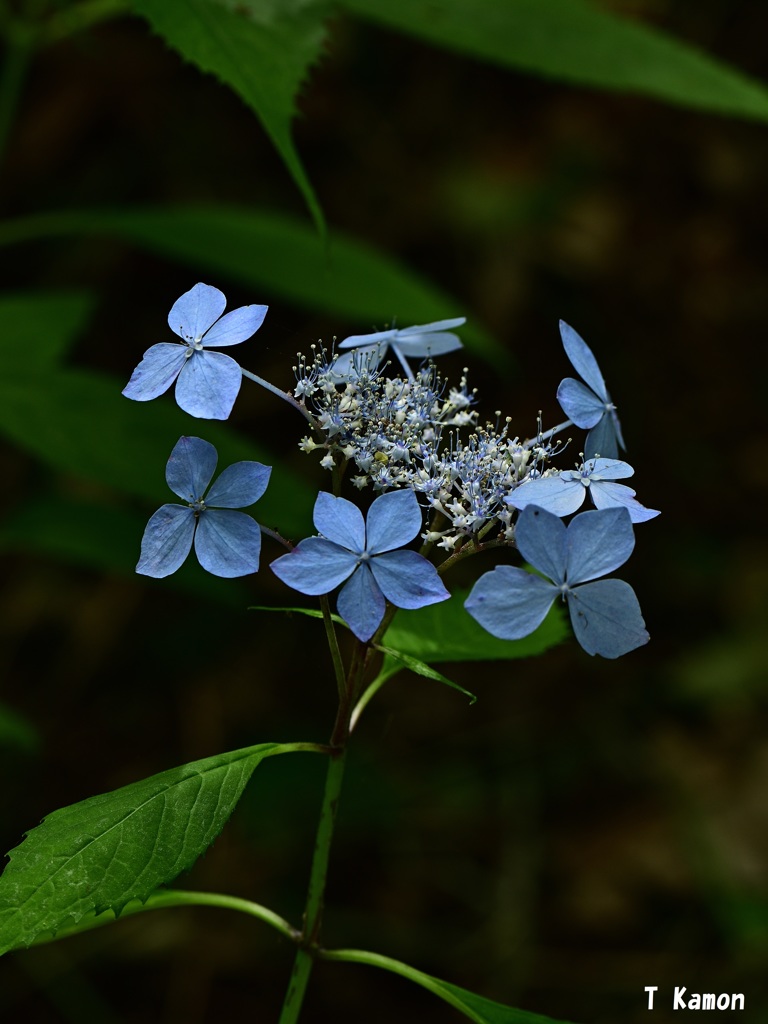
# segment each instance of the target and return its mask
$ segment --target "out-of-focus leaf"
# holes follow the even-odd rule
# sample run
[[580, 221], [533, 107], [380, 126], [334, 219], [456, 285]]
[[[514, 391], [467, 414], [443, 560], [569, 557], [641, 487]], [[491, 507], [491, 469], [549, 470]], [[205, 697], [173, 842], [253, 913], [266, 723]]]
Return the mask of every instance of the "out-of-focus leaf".
[[49, 814], [39, 826], [29, 831], [24, 842], [9, 853], [10, 861], [0, 878], [0, 953], [29, 944], [42, 933], [55, 932], [64, 925], [75, 924], [85, 915], [112, 909], [117, 915], [130, 900], [146, 900], [154, 890], [188, 870], [218, 835], [231, 814], [255, 768], [265, 757], [306, 749], [308, 745], [265, 743], [186, 764], [108, 793], [87, 799]]
[[4, 374], [14, 370], [41, 369], [54, 365], [69, 349], [87, 323], [93, 304], [91, 296], [84, 292], [36, 291], [0, 294], [0, 353]]
[[668, 102], [718, 113], [768, 120], [768, 89], [761, 83], [649, 25], [620, 16], [588, 0], [338, 0], [345, 9], [384, 25], [412, 34], [431, 43], [501, 65], [582, 85], [649, 95]]
[[[221, 579], [201, 570], [192, 555], [179, 571], [166, 579], [149, 581], [147, 577], [135, 575], [141, 540], [148, 516], [124, 504], [105, 504], [52, 494], [20, 504], [0, 525], [0, 551], [39, 553], [92, 569], [134, 577], [139, 584], [186, 593], [241, 609], [247, 604], [249, 591], [238, 579]], [[2, 739], [2, 728], [0, 724], [0, 743]]]
[[[190, 420], [170, 398], [150, 403], [134, 403], [119, 394], [124, 383], [108, 376], [80, 370], [62, 370], [57, 372], [4, 374], [0, 379], [0, 433], [57, 469], [109, 485], [120, 493], [143, 497], [158, 506], [174, 499], [164, 479], [165, 466], [172, 449], [181, 435], [199, 434], [218, 448], [220, 469], [240, 460], [255, 460], [271, 466], [276, 461], [267, 453], [235, 435], [229, 428], [204, 420]], [[265, 495], [253, 509], [254, 517], [265, 526], [279, 525], [281, 531], [298, 534], [307, 528], [316, 494], [302, 478], [277, 466]]]
[[[385, 326], [395, 317], [401, 326], [429, 322], [468, 312], [456, 300], [396, 262], [363, 243], [341, 233], [334, 232], [327, 246], [302, 220], [243, 207], [223, 206], [195, 206], [168, 208], [99, 209], [33, 216], [0, 224], [0, 245], [73, 234], [118, 236], [191, 266], [196, 274], [204, 272], [260, 288], [253, 301], [270, 301], [275, 295], [308, 309], [342, 316], [357, 323], [361, 332]], [[510, 353], [478, 326], [469, 322], [459, 333], [469, 348], [492, 361], [500, 373], [510, 369]]]
[[569, 633], [562, 612], [555, 604], [544, 621], [532, 634], [520, 640], [512, 641], [499, 640], [488, 633], [467, 613], [463, 606], [467, 591], [456, 591], [450, 600], [415, 610], [399, 610], [385, 636], [385, 643], [396, 650], [409, 654], [427, 663], [458, 661], [494, 660], [514, 659], [536, 655], [563, 641]]
[[[325, 230], [322, 211], [296, 151], [290, 131], [291, 122], [296, 113], [295, 99], [309, 68], [318, 59], [324, 40], [323, 20], [327, 12], [327, 3], [316, 0], [152, 0], [130, 0], [132, 6], [172, 48], [203, 71], [212, 74], [235, 91], [258, 116], [304, 197], [321, 235]], [[195, 148], [206, 145], [203, 139], [191, 139], [188, 157], [193, 160]]]
[[29, 720], [0, 701], [0, 748], [9, 748], [29, 754], [36, 753], [40, 746], [40, 735]]

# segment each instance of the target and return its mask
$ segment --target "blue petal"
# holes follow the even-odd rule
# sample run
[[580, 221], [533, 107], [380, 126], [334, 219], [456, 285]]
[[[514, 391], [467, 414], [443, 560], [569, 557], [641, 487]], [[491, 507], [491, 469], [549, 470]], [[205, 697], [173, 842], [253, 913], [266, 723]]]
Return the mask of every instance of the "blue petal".
[[599, 422], [606, 412], [605, 403], [601, 400], [588, 388], [580, 382], [572, 378], [565, 378], [559, 385], [556, 396], [558, 401], [566, 415], [572, 420], [574, 424], [582, 429], [589, 429]]
[[375, 633], [383, 618], [386, 606], [385, 599], [366, 564], [361, 564], [340, 592], [337, 603], [338, 612], [347, 623], [354, 634], [360, 641], [367, 641]]
[[629, 514], [623, 506], [581, 513], [572, 520], [567, 529], [566, 544], [566, 581], [570, 587], [605, 575], [621, 565], [628, 559], [634, 547], [635, 539]]
[[259, 525], [247, 514], [229, 509], [206, 509], [199, 516], [194, 542], [196, 555], [202, 567], [214, 575], [227, 578], [237, 577], [256, 572], [258, 568], [261, 545], [261, 533]]
[[377, 346], [383, 351], [386, 346], [381, 343], [388, 343], [396, 337], [398, 331], [393, 329], [362, 335], [349, 336], [336, 346], [339, 349], [345, 349], [354, 348], [362, 346], [368, 347]]
[[634, 475], [634, 469], [626, 462], [610, 458], [591, 458], [586, 462], [584, 467], [589, 474], [592, 481], [599, 480], [615, 480], [628, 478]]
[[295, 590], [308, 595], [316, 595], [327, 594], [351, 575], [357, 565], [358, 559], [353, 553], [326, 539], [313, 537], [305, 539], [290, 552], [271, 563], [271, 569], [282, 581]]
[[219, 347], [237, 344], [249, 339], [261, 326], [268, 310], [268, 306], [254, 304], [238, 308], [230, 312], [215, 323], [204, 336], [203, 343], [206, 347], [214, 346]]
[[182, 436], [172, 450], [166, 468], [166, 480], [171, 490], [181, 498], [189, 502], [195, 502], [202, 498], [214, 474], [218, 457], [214, 446], [201, 438], [189, 436]]
[[146, 351], [143, 358], [134, 371], [122, 394], [132, 400], [143, 401], [151, 400], [166, 392], [184, 365], [189, 349], [178, 343], [159, 343]]
[[602, 417], [592, 428], [587, 435], [584, 452], [586, 459], [598, 455], [602, 456], [608, 459], [615, 459], [618, 455], [618, 445], [625, 447], [621, 435], [619, 421], [614, 410], [605, 409]]
[[443, 584], [434, 565], [415, 551], [414, 550], [390, 551], [375, 557], [368, 563], [375, 580], [386, 598], [397, 607], [409, 609], [420, 608], [449, 598], [450, 594]]
[[566, 528], [558, 517], [532, 504], [519, 513], [514, 536], [516, 546], [524, 559], [559, 585], [564, 582], [566, 566]]
[[399, 336], [392, 344], [393, 349], [401, 351], [406, 357], [425, 357], [441, 355], [462, 348], [463, 344], [458, 336], [449, 332], [427, 333], [408, 338], [401, 337], [404, 332], [399, 332]]
[[493, 636], [507, 640], [517, 640], [531, 633], [541, 624], [558, 593], [558, 589], [546, 581], [519, 568], [503, 565], [480, 577], [465, 602], [465, 607], [469, 614]]
[[606, 658], [616, 658], [648, 642], [649, 638], [636, 596], [632, 588], [625, 581], [610, 579], [587, 584], [568, 592], [567, 597], [572, 625], [577, 639], [583, 648], [591, 655], [598, 654]]
[[187, 361], [180, 374], [176, 385], [175, 394], [178, 405], [186, 412], [194, 417], [223, 420], [228, 418], [238, 394], [242, 380], [242, 372], [238, 362], [223, 353], [204, 351], [196, 351]]
[[367, 551], [371, 554], [377, 554], [395, 549], [409, 543], [418, 533], [422, 525], [422, 513], [414, 492], [409, 490], [398, 490], [381, 495], [371, 504], [367, 518]]
[[609, 401], [605, 383], [597, 362], [591, 350], [577, 332], [561, 319], [560, 324], [561, 336], [566, 353], [573, 367], [590, 388], [605, 402]]
[[645, 507], [635, 499], [633, 490], [627, 486], [609, 481], [595, 481], [590, 488], [595, 507], [601, 509], [615, 507], [622, 507], [626, 508], [633, 523], [645, 522], [659, 515], [659, 511]]
[[219, 289], [199, 282], [176, 301], [169, 312], [168, 323], [172, 331], [184, 339], [192, 341], [202, 336], [222, 314], [226, 306], [225, 296]]
[[540, 507], [560, 517], [573, 513], [583, 504], [586, 494], [586, 489], [579, 478], [570, 482], [559, 474], [551, 477], [542, 477], [521, 484], [505, 499], [506, 503], [520, 510], [532, 504]]
[[226, 468], [215, 481], [205, 499], [208, 505], [224, 508], [243, 508], [255, 503], [264, 494], [270, 478], [271, 468], [254, 461], [242, 461], [234, 464]]
[[319, 492], [313, 511], [313, 521], [316, 528], [324, 537], [340, 546], [361, 555], [365, 550], [365, 523], [361, 511], [351, 502], [343, 498], [336, 497], [327, 492]]
[[196, 520], [193, 512], [189, 507], [172, 504], [166, 504], [153, 514], [149, 521], [142, 537], [140, 558], [135, 572], [155, 578], [163, 578], [173, 573], [183, 564], [192, 546]]
[[412, 335], [418, 335], [428, 333], [443, 332], [462, 325], [466, 323], [466, 317], [458, 317], [437, 321], [422, 325], [417, 325], [396, 330], [397, 340], [403, 340]]

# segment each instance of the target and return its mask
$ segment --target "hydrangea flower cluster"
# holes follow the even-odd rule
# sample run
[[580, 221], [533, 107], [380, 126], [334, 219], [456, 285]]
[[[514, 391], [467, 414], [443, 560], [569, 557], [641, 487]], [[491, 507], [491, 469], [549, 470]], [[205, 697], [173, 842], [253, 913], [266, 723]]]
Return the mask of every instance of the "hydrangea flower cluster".
[[[454, 562], [489, 546], [513, 548], [545, 578], [506, 564], [480, 576], [464, 606], [494, 637], [518, 639], [537, 629], [558, 596], [567, 604], [576, 637], [587, 652], [614, 659], [649, 640], [634, 592], [624, 581], [600, 578], [625, 563], [634, 546], [633, 526], [660, 514], [642, 505], [623, 481], [635, 471], [617, 456], [624, 443], [616, 411], [593, 353], [572, 327], [559, 325], [565, 352], [581, 380], [563, 379], [556, 394], [568, 420], [544, 432], [540, 421], [529, 439], [512, 433], [509, 419], [481, 425], [465, 370], [457, 387], [449, 387], [432, 358], [462, 347], [454, 329], [464, 324], [464, 317], [348, 337], [333, 351], [314, 345], [311, 357], [299, 356], [291, 395], [208, 348], [246, 341], [262, 324], [267, 306], [244, 306], [222, 317], [226, 302], [220, 290], [200, 283], [174, 303], [168, 320], [182, 344], [156, 344], [146, 352], [123, 394], [141, 402], [161, 395], [175, 379], [177, 402], [194, 416], [219, 419], [229, 415], [244, 374], [299, 409], [311, 429], [298, 444], [305, 453], [317, 452], [336, 489], [347, 472], [354, 489], [373, 493], [366, 518], [358, 505], [336, 493], [319, 492], [313, 518], [317, 534], [292, 545], [242, 511], [264, 494], [271, 470], [256, 462], [241, 462], [225, 470], [211, 487], [216, 461], [215, 448], [200, 438], [182, 437], [171, 454], [166, 474], [169, 486], [186, 504], [165, 505], [152, 516], [145, 532], [137, 572], [160, 578], [177, 570], [193, 547], [203, 568], [219, 576], [242, 576], [258, 570], [262, 531], [282, 542], [289, 550], [270, 564], [275, 575], [294, 590], [309, 596], [328, 595], [340, 587], [337, 610], [360, 642], [376, 642], [390, 607], [415, 609], [450, 598], [441, 577]], [[588, 431], [579, 464], [559, 470], [552, 463], [572, 440], [563, 433], [573, 426]], [[403, 372], [390, 375], [387, 351], [394, 353]], [[578, 512], [589, 495], [597, 511]], [[419, 534], [425, 543], [420, 552], [408, 547]]]
[[309, 361], [302, 356], [295, 370], [297, 381], [294, 393], [310, 412], [316, 429], [299, 443], [304, 452], [321, 452], [321, 466], [331, 471], [340, 464], [354, 466], [353, 485], [361, 490], [371, 484], [375, 493], [404, 487], [424, 496], [424, 504], [439, 514], [440, 525], [423, 535], [448, 550], [494, 523], [511, 539], [509, 531], [512, 514], [504, 501], [514, 488], [553, 456], [562, 445], [541, 439], [526, 443], [509, 435], [509, 422], [479, 426], [475, 393], [469, 390], [465, 371], [457, 388], [448, 388], [432, 363], [421, 368], [411, 379], [387, 376], [383, 370], [363, 362], [348, 376], [339, 375], [339, 361], [347, 369], [346, 356], [336, 357], [322, 349]]

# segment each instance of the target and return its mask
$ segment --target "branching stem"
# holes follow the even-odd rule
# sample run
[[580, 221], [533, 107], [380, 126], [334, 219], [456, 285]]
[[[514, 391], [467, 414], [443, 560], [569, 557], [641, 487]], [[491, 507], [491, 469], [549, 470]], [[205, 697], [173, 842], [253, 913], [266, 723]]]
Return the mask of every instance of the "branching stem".
[[295, 409], [315, 428], [315, 423], [314, 419], [309, 411], [289, 393], [281, 390], [264, 379], [257, 375], [241, 367], [241, 371], [242, 375], [258, 384], [288, 403]]

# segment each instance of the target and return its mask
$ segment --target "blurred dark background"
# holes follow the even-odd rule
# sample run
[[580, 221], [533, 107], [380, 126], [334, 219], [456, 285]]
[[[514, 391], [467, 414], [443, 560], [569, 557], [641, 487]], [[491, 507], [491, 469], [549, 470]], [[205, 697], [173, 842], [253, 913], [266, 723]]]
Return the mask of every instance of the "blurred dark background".
[[[528, 662], [451, 666], [448, 674], [480, 695], [475, 707], [428, 680], [404, 675], [389, 683], [361, 720], [340, 818], [324, 931], [326, 944], [374, 949], [499, 1001], [583, 1024], [672, 1020], [671, 990], [745, 992], [744, 1021], [766, 1020], [768, 931], [768, 585], [765, 320], [768, 295], [768, 127], [508, 73], [343, 17], [300, 98], [296, 142], [331, 226], [374, 244], [440, 285], [463, 311], [507, 347], [515, 367], [504, 373], [464, 352], [443, 364], [454, 377], [468, 363], [485, 412], [510, 413], [521, 436], [531, 434], [539, 408], [554, 423], [558, 381], [571, 373], [556, 331], [561, 316], [579, 330], [595, 351], [621, 414], [639, 499], [664, 515], [637, 530], [637, 553], [623, 573], [639, 594], [652, 642], [616, 663], [590, 658], [573, 642]], [[267, 740], [326, 740], [333, 720], [335, 689], [320, 626], [246, 611], [247, 603], [284, 603], [284, 592], [265, 572], [242, 583], [237, 599], [192, 596], [126, 575], [103, 573], [32, 551], [5, 551], [0, 596], [2, 699], [35, 730], [0, 749], [3, 851], [51, 809], [218, 751]], [[41, 52], [31, 69], [0, 177], [4, 216], [86, 206], [193, 201], [236, 202], [304, 214], [299, 196], [254, 116], [226, 89], [178, 59], [136, 19], [121, 19]], [[0, 961], [0, 1013], [4, 1021], [199, 1024], [251, 1014], [258, 1021], [276, 1020], [293, 956], [288, 944], [257, 922], [215, 910], [191, 909], [140, 915], [115, 926]], [[93, 321], [73, 354], [74, 363], [128, 377], [145, 347], [167, 338], [165, 320], [172, 301], [202, 276], [117, 240], [69, 239], [1, 250], [3, 288], [87, 286], [100, 296]], [[301, 912], [321, 783], [314, 758], [291, 757], [260, 767], [227, 830], [181, 885], [246, 895], [297, 921]], [[312, 980], [304, 1017], [311, 1022], [450, 1021], [459, 1014], [406, 981], [366, 967], [320, 964]], [[768, 79], [768, 9], [756, 0], [680, 4], [647, 0], [631, 10], [758, 78]], [[251, 301], [271, 304], [250, 368], [287, 388], [296, 352], [315, 340], [373, 328], [308, 313], [224, 280], [209, 280], [227, 292], [230, 308]], [[246, 386], [232, 420], [241, 433], [285, 439], [286, 460], [320, 488], [326, 481], [315, 461], [295, 453], [297, 421], [267, 394]], [[3, 445], [4, 514], [10, 515], [32, 493], [88, 493], [89, 483], [56, 475], [20, 450]], [[645, 985], [660, 986], [654, 1014], [647, 1013]], [[167, 500], [159, 466], [157, 505]]]

